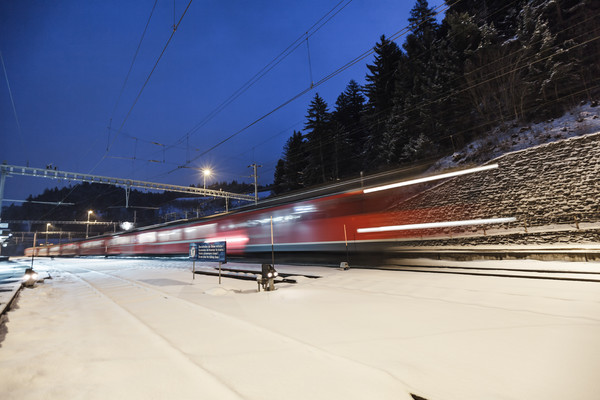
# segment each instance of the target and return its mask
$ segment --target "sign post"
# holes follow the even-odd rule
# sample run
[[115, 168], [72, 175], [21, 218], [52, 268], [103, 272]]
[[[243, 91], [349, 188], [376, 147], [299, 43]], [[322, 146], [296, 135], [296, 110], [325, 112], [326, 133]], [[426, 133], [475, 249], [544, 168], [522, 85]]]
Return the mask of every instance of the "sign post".
[[193, 280], [195, 280], [195, 264], [197, 257], [197, 252], [198, 244], [196, 243], [190, 243], [189, 248], [189, 258], [192, 259], [193, 263]]
[[191, 255], [191, 246], [195, 244], [195, 259], [199, 261], [212, 262], [219, 262], [219, 284], [221, 284], [221, 266], [227, 262], [226, 255], [226, 241], [221, 241], [219, 242], [203, 242], [190, 244], [190, 257]]

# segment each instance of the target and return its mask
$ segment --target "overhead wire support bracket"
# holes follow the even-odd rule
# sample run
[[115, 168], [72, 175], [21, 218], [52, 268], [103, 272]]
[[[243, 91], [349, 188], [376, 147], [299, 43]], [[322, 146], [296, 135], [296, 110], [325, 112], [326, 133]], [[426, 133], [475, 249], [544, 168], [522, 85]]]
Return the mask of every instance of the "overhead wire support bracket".
[[309, 76], [310, 80], [310, 88], [312, 89], [314, 86], [314, 82], [313, 78], [311, 60], [310, 54], [309, 39], [309, 35], [307, 31], [306, 34], [306, 41], [308, 57]]
[[132, 187], [153, 190], [158, 190], [175, 192], [203, 196], [210, 196], [220, 198], [227, 198], [252, 202], [255, 201], [255, 196], [202, 188], [135, 180], [86, 174], [81, 173], [39, 168], [0, 164], [0, 175], [5, 176], [19, 175], [79, 182], [98, 183], [128, 188]]

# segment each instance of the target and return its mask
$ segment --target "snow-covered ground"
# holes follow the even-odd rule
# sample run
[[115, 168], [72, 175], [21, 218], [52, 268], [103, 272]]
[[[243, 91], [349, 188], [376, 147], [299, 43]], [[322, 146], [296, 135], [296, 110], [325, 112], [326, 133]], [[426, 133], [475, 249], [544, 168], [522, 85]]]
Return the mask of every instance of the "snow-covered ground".
[[[114, 259], [36, 259], [35, 268], [53, 277], [19, 294], [18, 307], [7, 314], [6, 335], [0, 345], [0, 398], [5, 399], [330, 399], [410, 399], [410, 392], [429, 400], [472, 399], [600, 399], [600, 283], [593, 283], [353, 269], [346, 271], [316, 267], [278, 266], [278, 271], [322, 275], [320, 279], [299, 278], [297, 284], [279, 284], [275, 292], [257, 292], [256, 282], [225, 279], [220, 286], [217, 277], [197, 275], [193, 281], [190, 262], [184, 260]], [[502, 262], [504, 267], [543, 268], [544, 262]], [[569, 267], [600, 270], [599, 263], [573, 264]]]

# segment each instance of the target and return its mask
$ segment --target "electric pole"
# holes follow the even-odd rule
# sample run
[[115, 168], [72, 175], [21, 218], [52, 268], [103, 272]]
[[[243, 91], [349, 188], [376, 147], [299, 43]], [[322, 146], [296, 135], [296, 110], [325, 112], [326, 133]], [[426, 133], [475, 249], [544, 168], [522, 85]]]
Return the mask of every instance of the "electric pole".
[[250, 176], [254, 178], [255, 196], [255, 204], [259, 203], [258, 202], [258, 189], [257, 178], [258, 180], [257, 168], [262, 167], [262, 165], [258, 165], [255, 163], [252, 164], [247, 167], [249, 168], [253, 168], [253, 175]]

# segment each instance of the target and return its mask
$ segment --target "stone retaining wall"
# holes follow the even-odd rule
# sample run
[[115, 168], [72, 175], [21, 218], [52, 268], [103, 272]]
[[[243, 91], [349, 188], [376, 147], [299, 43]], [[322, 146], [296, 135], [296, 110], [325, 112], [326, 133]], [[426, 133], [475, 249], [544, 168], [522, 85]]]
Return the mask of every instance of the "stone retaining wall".
[[[560, 242], [571, 242], [600, 243], [599, 230], [579, 227], [600, 222], [600, 132], [546, 144], [507, 154], [489, 162], [499, 164], [499, 168], [450, 179], [395, 205], [396, 210], [410, 210], [419, 222], [440, 222], [439, 209], [444, 209], [449, 220], [515, 217], [516, 222], [494, 226], [486, 226], [485, 235], [482, 226], [460, 227], [442, 230], [447, 238], [435, 241], [441, 245], [447, 245], [449, 239], [455, 243], [518, 244], [551, 243], [559, 239], [556, 233], [543, 235], [544, 227], [571, 224], [575, 229], [560, 233]], [[426, 236], [432, 232], [415, 232], [415, 237]], [[509, 232], [523, 231], [517, 235], [501, 234], [503, 230]], [[459, 239], [450, 239], [451, 237], [468, 235], [472, 237]], [[433, 244], [432, 240], [426, 240], [428, 246]], [[587, 234], [582, 234], [581, 230], [586, 230]], [[528, 229], [536, 232], [526, 233]]]

